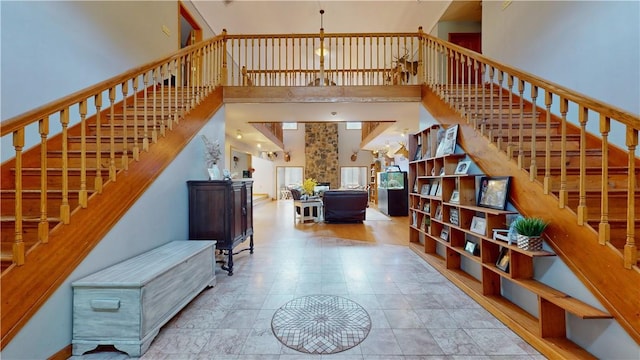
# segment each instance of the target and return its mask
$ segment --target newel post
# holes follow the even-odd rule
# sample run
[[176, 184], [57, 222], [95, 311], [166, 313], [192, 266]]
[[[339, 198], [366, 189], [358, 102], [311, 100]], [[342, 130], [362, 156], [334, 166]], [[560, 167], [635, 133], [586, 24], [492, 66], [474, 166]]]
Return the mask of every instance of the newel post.
[[228, 83], [228, 79], [227, 56], [227, 30], [223, 28], [222, 35], [222, 52], [221, 54], [222, 58], [221, 81], [221, 85], [225, 86], [229, 85]]

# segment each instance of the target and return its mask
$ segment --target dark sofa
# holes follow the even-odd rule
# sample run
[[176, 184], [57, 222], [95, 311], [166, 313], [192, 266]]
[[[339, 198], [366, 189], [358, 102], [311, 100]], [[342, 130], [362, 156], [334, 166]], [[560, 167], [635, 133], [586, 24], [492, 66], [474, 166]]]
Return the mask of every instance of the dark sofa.
[[323, 195], [324, 213], [324, 222], [361, 222], [365, 220], [366, 214], [366, 209], [368, 205], [368, 194], [366, 191], [358, 190], [326, 190]]

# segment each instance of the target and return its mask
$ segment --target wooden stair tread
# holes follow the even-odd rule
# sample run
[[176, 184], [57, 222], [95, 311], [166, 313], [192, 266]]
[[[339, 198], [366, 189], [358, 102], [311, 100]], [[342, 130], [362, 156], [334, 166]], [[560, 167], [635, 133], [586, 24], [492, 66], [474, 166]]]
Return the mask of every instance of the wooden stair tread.
[[532, 279], [511, 279], [511, 281], [521, 285], [536, 294], [554, 304], [583, 319], [595, 319], [597, 318], [604, 319], [613, 318], [610, 314], [602, 311], [549, 286]]

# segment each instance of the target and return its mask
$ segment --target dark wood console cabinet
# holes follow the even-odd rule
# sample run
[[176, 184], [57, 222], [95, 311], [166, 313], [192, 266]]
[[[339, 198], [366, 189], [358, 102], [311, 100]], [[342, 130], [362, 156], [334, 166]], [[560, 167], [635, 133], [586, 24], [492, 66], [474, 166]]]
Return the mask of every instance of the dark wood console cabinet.
[[248, 250], [253, 254], [253, 205], [252, 192], [253, 180], [247, 179], [240, 180], [194, 181], [187, 181], [189, 196], [189, 240], [217, 240], [216, 249], [228, 252], [228, 265], [221, 267], [227, 271], [229, 276], [233, 275], [233, 255], [239, 252], [234, 253], [233, 249], [248, 238], [250, 239], [249, 247], [240, 251]]

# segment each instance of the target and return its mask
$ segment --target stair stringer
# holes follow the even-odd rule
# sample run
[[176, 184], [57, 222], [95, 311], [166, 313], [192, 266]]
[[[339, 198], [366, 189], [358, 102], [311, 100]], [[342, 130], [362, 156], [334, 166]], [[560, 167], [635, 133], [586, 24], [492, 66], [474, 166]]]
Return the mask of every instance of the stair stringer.
[[530, 181], [529, 172], [519, 168], [516, 162], [509, 158], [505, 152], [501, 151], [470, 124], [430, 89], [424, 85], [423, 90], [422, 104], [439, 123], [447, 126], [456, 124], [460, 126], [458, 132], [463, 135], [458, 138], [458, 143], [468, 155], [486, 174], [500, 176], [508, 175], [512, 177], [510, 192], [510, 201], [519, 212], [527, 216], [538, 216], [552, 221], [545, 233], [546, 242], [574, 274], [636, 342], [640, 345], [640, 310], [637, 299], [640, 299], [640, 272], [624, 268], [620, 252], [610, 247], [599, 244], [597, 232], [589, 226], [578, 225], [576, 213], [567, 208], [561, 209], [557, 198], [550, 194], [544, 194], [542, 184]]
[[214, 91], [192, 110], [147, 152], [142, 152], [139, 161], [130, 162], [128, 171], [121, 171], [116, 182], [110, 182], [104, 189], [101, 195], [91, 197], [87, 208], [74, 210], [71, 215], [71, 221], [68, 225], [59, 224], [50, 232], [48, 244], [33, 247], [26, 255], [27, 260], [23, 266], [13, 266], [5, 271], [0, 278], [2, 306], [0, 310], [0, 326], [1, 332], [0, 349], [4, 348], [20, 330], [111, 229], [150, 186], [165, 168], [169, 166], [176, 156], [223, 105], [222, 87]]

